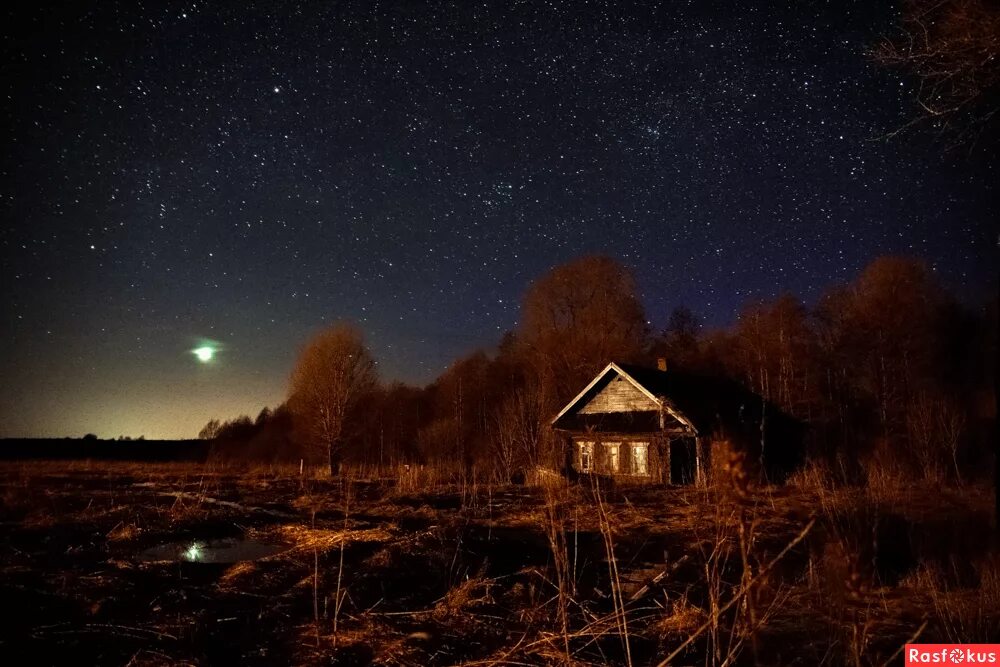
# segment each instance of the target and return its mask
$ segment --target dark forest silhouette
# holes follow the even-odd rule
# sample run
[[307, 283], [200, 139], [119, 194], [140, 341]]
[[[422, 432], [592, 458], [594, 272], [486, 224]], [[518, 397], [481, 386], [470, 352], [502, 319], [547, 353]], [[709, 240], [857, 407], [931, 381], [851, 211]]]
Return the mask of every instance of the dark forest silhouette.
[[[342, 461], [369, 466], [429, 463], [463, 476], [473, 473], [506, 482], [539, 465], [559, 467], [562, 448], [548, 428], [550, 418], [610, 360], [654, 365], [657, 358], [666, 358], [670, 367], [737, 380], [808, 425], [808, 455], [847, 480], [861, 480], [873, 469], [911, 477], [961, 482], [981, 475], [989, 459], [990, 429], [995, 419], [991, 370], [995, 360], [996, 314], [991, 307], [968, 306], [945, 291], [923, 261], [902, 257], [878, 257], [848, 284], [832, 287], [811, 308], [792, 294], [747, 304], [731, 327], [706, 331], [693, 311], [683, 306], [671, 312], [665, 330], [652, 333], [630, 272], [616, 261], [600, 256], [581, 258], [557, 267], [532, 284], [524, 298], [520, 326], [504, 335], [494, 351], [477, 350], [455, 361], [440, 377], [423, 389], [396, 383], [362, 383], [362, 391], [343, 404], [344, 416], [335, 444], [315, 442], [308, 406], [298, 408], [294, 383], [290, 402], [259, 414], [206, 425], [200, 437], [214, 439], [216, 455], [229, 459]], [[358, 338], [358, 353], [367, 354]]]

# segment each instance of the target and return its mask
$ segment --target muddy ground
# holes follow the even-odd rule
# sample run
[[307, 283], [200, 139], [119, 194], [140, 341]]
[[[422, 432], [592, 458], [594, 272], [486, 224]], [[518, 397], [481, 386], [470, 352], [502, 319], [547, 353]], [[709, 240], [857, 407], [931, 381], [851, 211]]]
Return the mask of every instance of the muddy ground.
[[[632, 487], [552, 482], [544, 486], [461, 485], [404, 493], [393, 480], [303, 479], [297, 471], [221, 470], [189, 465], [94, 464], [0, 463], [0, 664], [193, 664], [554, 664], [656, 664], [680, 648], [671, 664], [902, 664], [896, 651], [914, 634], [922, 641], [986, 641], [1000, 636], [1000, 568], [989, 550], [989, 493], [986, 488], [913, 489], [876, 497], [862, 490], [796, 486], [765, 488], [740, 497], [718, 489]], [[248, 539], [248, 561], [212, 562], [211, 545], [237, 546]]]

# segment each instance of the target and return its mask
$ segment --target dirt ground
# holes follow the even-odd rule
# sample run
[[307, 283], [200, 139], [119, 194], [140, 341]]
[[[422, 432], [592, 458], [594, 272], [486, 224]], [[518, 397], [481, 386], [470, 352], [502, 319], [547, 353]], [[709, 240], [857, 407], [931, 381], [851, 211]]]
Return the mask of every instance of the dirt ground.
[[[340, 480], [300, 477], [297, 470], [212, 469], [194, 465], [133, 465], [92, 463], [0, 463], [0, 663], [44, 665], [257, 664], [656, 664], [677, 651], [670, 664], [861, 665], [902, 664], [897, 652], [908, 639], [983, 642], [1000, 637], [1000, 568], [989, 550], [989, 494], [987, 488], [915, 489], [877, 496], [861, 490], [791, 485], [735, 494], [718, 489], [633, 487], [552, 481], [545, 486], [460, 485], [403, 493], [394, 480]], [[257, 560], [214, 562], [197, 550], [228, 539], [275, 546]], [[192, 560], [161, 560], [174, 544]]]

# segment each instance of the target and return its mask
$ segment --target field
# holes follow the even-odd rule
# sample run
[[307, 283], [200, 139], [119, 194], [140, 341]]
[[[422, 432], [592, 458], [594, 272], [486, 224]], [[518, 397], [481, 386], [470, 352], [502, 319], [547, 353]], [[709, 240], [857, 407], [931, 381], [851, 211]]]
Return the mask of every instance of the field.
[[428, 484], [418, 470], [375, 480], [356, 473], [341, 480], [301, 475], [298, 470], [92, 463], [0, 463], [0, 600], [4, 621], [0, 635], [2, 664], [407, 664], [656, 664], [674, 654], [671, 664], [858, 665], [902, 664], [898, 651], [908, 639], [981, 642], [1000, 637], [1000, 561], [989, 551], [991, 498], [986, 487], [943, 488], [885, 480], [864, 489], [832, 486], [818, 474], [803, 474], [790, 485], [749, 490], [612, 486], [541, 475], [529, 485]]

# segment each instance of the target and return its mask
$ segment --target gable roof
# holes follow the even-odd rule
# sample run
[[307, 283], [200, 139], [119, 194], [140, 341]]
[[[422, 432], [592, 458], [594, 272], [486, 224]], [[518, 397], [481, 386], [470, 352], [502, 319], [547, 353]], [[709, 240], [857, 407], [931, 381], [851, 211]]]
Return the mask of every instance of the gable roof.
[[596, 387], [607, 375], [611, 371], [615, 371], [630, 381], [637, 388], [649, 398], [655, 402], [659, 403], [656, 396], [624, 372], [620, 366], [614, 362], [611, 362], [575, 397], [553, 418], [552, 423], [554, 423], [574, 406], [579, 401]]
[[[746, 431], [759, 428], [763, 416], [784, 420], [791, 419], [775, 406], [736, 382], [722, 378], [699, 375], [679, 370], [662, 371], [646, 367], [612, 362], [607, 365], [577, 396], [566, 405], [552, 421], [553, 428], [564, 430], [577, 430], [579, 426], [572, 417], [616, 376], [629, 382], [658, 405], [663, 413], [672, 417], [694, 434], [707, 434], [720, 428], [736, 429]], [[649, 423], [648, 430], [658, 430], [658, 424]]]

